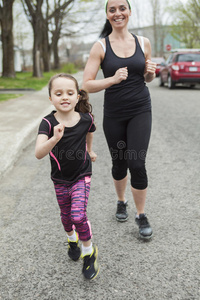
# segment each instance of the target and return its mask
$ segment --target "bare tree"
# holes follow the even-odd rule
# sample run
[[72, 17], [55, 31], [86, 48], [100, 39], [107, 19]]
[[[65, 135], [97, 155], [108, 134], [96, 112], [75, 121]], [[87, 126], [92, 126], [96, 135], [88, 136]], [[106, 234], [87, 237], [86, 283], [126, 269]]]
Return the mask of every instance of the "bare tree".
[[160, 4], [159, 0], [149, 0], [152, 8], [153, 16], [152, 14], [153, 18], [153, 27], [154, 43], [154, 52], [156, 56], [158, 52], [158, 33], [160, 22]]
[[49, 0], [45, 0], [46, 2], [45, 9], [43, 13], [43, 15], [41, 11], [43, 21], [42, 32], [42, 43], [41, 48], [42, 52], [41, 53], [43, 64], [43, 71], [45, 72], [49, 72], [51, 68], [50, 63], [50, 52], [49, 37], [48, 20], [50, 7], [49, 4]]
[[21, 0], [24, 8], [24, 10], [32, 26], [33, 30], [33, 35], [34, 39], [33, 44], [33, 76], [36, 77], [42, 77], [42, 67], [41, 62], [42, 52], [42, 48], [43, 28], [43, 21], [42, 8], [43, 0], [37, 0], [33, 2], [32, 0]]
[[[54, 68], [59, 68], [58, 41], [63, 35], [62, 31], [64, 26], [66, 27], [66, 23], [64, 23], [75, 2], [75, 0], [21, 0], [26, 14], [32, 26], [34, 34], [33, 61], [33, 76], [39, 77], [42, 76], [42, 65], [44, 71], [50, 71], [50, 60], [51, 52], [53, 52], [54, 58]], [[74, 14], [72, 19], [68, 20], [68, 26], [71, 27], [71, 24], [83, 23], [85, 22], [79, 19], [76, 22]], [[77, 0], [76, 4], [78, 8], [82, 8], [78, 5], [81, 3], [90, 3], [94, 0]], [[71, 35], [78, 30], [69, 30], [67, 35]]]
[[58, 42], [61, 36], [61, 32], [64, 18], [66, 17], [72, 7], [72, 5], [74, 2], [74, 0], [70, 0], [66, 1], [62, 0], [54, 0], [54, 11], [48, 16], [49, 22], [50, 24], [49, 29], [52, 35], [51, 44], [51, 51], [53, 52], [54, 62], [54, 69], [58, 69], [60, 66], [60, 64], [58, 52]]
[[3, 58], [3, 69], [2, 76], [5, 77], [9, 77], [14, 78], [15, 76], [14, 61], [14, 52], [13, 31], [13, 6], [14, 0], [1, 0], [0, 3], [0, 14], [1, 34], [2, 38]]
[[[52, 1], [46, 0], [36, 0], [33, 4], [33, 0], [21, 0], [26, 14], [32, 26], [34, 34], [33, 59], [33, 76], [40, 77], [42, 76], [42, 66], [41, 62], [43, 62], [43, 70], [47, 73], [50, 69], [50, 62], [51, 48], [54, 52], [54, 65], [57, 69], [59, 67], [59, 63], [58, 50], [57, 48], [61, 30], [62, 26], [62, 21], [67, 12], [66, 10], [70, 4], [74, 2], [74, 0], [54, 0], [54, 6], [51, 10], [52, 5]], [[50, 43], [49, 38], [49, 34], [50, 30], [52, 34], [52, 46]], [[52, 28], [52, 23], [54, 24]], [[51, 21], [54, 20], [54, 22]]]
[[[50, 50], [53, 55], [54, 61], [53, 68], [57, 70], [60, 66], [60, 60], [58, 52], [58, 43], [60, 39], [64, 36], [71, 36], [77, 33], [80, 29], [80, 27], [84, 28], [87, 23], [91, 21], [91, 16], [88, 16], [85, 20], [85, 9], [89, 4], [91, 8], [91, 3], [95, 0], [76, 0], [76, 6], [74, 10], [71, 8], [74, 8], [75, 0], [54, 0], [54, 4], [53, 6], [48, 3], [49, 7], [53, 7], [53, 9], [49, 9], [48, 14], [45, 18], [48, 20], [49, 32], [51, 36]], [[79, 29], [72, 28], [78, 24], [79, 24]], [[52, 5], [52, 1], [49, 0], [46, 0], [47, 2], [50, 1]], [[92, 8], [94, 9], [89, 11], [91, 12], [96, 9]]]

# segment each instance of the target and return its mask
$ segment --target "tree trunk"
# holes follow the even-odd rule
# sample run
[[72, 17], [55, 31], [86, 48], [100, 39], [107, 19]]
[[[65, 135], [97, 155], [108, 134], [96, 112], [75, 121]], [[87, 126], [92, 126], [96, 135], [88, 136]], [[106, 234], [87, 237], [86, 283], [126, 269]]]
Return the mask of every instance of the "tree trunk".
[[58, 44], [60, 33], [55, 34], [55, 32], [54, 32], [52, 40], [52, 49], [54, 62], [53, 65], [53, 69], [55, 69], [55, 70], [60, 68], [60, 59], [58, 53]]
[[3, 6], [1, 10], [1, 19], [2, 39], [3, 59], [3, 69], [2, 76], [5, 77], [9, 77], [13, 78], [15, 77], [14, 58], [14, 53], [13, 32], [13, 13], [12, 15], [13, 4], [14, 0], [10, 1], [6, 0], [7, 1], [3, 1]]
[[25, 12], [29, 18], [29, 20], [32, 26], [33, 30], [34, 39], [33, 48], [33, 77], [42, 77], [42, 52], [43, 32], [43, 21], [44, 21], [42, 13], [42, 8], [43, 0], [31, 1], [33, 0], [21, 0], [23, 4]]
[[43, 29], [42, 34], [43, 32], [42, 45], [42, 52], [43, 66], [44, 72], [49, 72], [51, 68], [50, 65], [50, 50], [48, 34], [48, 25], [47, 21], [45, 22], [43, 22]]
[[35, 22], [33, 22], [34, 39], [33, 52], [33, 77], [42, 77], [42, 56], [41, 46], [42, 44], [42, 24], [41, 19], [38, 15], [35, 19]]
[[59, 69], [60, 67], [60, 59], [58, 53], [58, 40], [57, 42], [54, 46], [53, 49], [54, 63], [54, 69]]

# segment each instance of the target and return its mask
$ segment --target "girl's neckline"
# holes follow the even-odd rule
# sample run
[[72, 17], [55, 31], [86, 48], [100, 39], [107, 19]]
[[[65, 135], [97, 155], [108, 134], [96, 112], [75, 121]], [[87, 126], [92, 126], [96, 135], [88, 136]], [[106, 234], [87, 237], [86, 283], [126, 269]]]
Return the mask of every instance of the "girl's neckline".
[[[76, 122], [78, 123], [76, 123], [72, 126], [65, 126], [65, 128], [70, 129], [74, 128], [75, 127], [80, 123], [82, 116], [80, 112], [78, 112], [79, 116], [79, 120]], [[56, 119], [55, 115], [56, 111], [53, 111], [52, 113], [55, 120], [57, 124], [61, 123]]]
[[109, 36], [107, 36], [110, 46], [110, 48], [112, 52], [117, 58], [122, 59], [128, 59], [133, 57], [136, 53], [137, 47], [136, 36], [135, 35], [131, 33], [131, 34], [133, 37], [133, 42], [135, 39], [135, 49], [134, 53], [130, 56], [126, 57], [121, 57], [116, 54], [112, 48], [111, 45], [110, 41]]

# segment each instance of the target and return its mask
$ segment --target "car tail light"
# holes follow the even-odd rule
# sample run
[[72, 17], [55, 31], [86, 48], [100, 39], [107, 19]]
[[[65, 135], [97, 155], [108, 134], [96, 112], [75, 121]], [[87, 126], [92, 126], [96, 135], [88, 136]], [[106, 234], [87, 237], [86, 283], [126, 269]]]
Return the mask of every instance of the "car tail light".
[[172, 65], [172, 69], [176, 71], [180, 70], [179, 69], [179, 66], [177, 65]]

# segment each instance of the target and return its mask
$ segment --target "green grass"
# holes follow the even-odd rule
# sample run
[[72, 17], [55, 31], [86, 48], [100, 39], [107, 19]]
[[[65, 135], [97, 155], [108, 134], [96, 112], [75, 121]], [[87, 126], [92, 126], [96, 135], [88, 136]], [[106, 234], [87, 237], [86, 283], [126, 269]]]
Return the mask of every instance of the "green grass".
[[16, 73], [16, 78], [0, 78], [0, 89], [16, 89], [20, 88], [25, 89], [25, 88], [39, 90], [44, 86], [47, 84], [48, 80], [51, 76], [50, 73], [44, 74], [46, 73], [44, 73], [42, 78], [36, 78], [32, 77], [32, 73], [26, 72], [28, 73]]
[[0, 102], [5, 101], [10, 99], [14, 99], [19, 97], [23, 95], [24, 94], [0, 94]]
[[77, 72], [73, 64], [66, 64], [68, 65], [64, 65], [60, 70], [52, 71], [43, 73], [43, 77], [41, 78], [32, 77], [32, 73], [30, 72], [20, 72], [16, 73], [16, 78], [7, 78], [1, 77], [0, 80], [0, 89], [4, 89], [29, 88], [39, 90], [45, 86], [48, 82], [51, 77], [52, 76], [57, 73], [63, 72], [72, 74]]
[[[57, 73], [59, 73], [63, 72], [72, 74], [77, 72], [77, 71], [72, 63], [65, 65], [59, 70], [53, 70], [49, 72], [45, 72], [43, 73], [43, 77], [41, 78], [32, 77], [32, 72], [17, 72], [16, 74], [16, 78], [7, 78], [1, 77], [0, 80], [0, 90], [3, 89], [28, 89], [41, 90], [48, 82], [51, 77]], [[9, 94], [0, 94], [0, 101], [4, 101], [15, 97], [13, 96], [15, 95], [7, 93]]]

